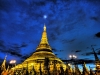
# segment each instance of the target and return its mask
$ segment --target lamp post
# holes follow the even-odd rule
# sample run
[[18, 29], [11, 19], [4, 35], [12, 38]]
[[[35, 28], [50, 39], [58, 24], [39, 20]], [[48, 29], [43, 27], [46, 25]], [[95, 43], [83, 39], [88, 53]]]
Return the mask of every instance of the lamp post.
[[9, 62], [11, 65], [12, 70], [13, 69], [13, 72], [15, 72], [15, 68], [14, 68], [12, 68], [16, 66], [16, 60], [12, 60]]
[[[12, 65], [12, 67], [15, 67], [16, 66], [16, 60], [12, 60], [9, 62]], [[13, 65], [15, 65], [13, 66]]]
[[75, 55], [69, 55], [69, 57], [71, 60], [72, 67], [73, 73], [74, 75], [74, 71], [75, 59], [78, 57]]
[[71, 58], [71, 63], [74, 64], [75, 60], [77, 57], [76, 55], [69, 55], [70, 60]]

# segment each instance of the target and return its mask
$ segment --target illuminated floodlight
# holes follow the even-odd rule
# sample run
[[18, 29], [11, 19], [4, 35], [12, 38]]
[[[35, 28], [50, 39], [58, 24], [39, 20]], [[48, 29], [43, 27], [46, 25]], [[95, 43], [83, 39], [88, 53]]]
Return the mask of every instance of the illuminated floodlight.
[[77, 58], [77, 56], [75, 55], [69, 55], [70, 58], [73, 59]]
[[77, 58], [77, 56], [75, 55], [73, 55], [73, 58]]
[[72, 66], [70, 65], [72, 64], [68, 63], [69, 66]]
[[72, 55], [69, 55], [70, 58], [72, 58]]
[[12, 60], [11, 59], [10, 64], [15, 64], [16, 62], [16, 60]]

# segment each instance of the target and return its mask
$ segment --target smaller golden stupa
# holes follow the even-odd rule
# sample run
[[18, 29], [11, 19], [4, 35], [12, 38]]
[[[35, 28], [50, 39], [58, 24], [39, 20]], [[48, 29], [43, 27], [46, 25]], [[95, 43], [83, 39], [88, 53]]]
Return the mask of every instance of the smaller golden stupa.
[[58, 72], [59, 71], [61, 66], [64, 68], [65, 71], [66, 65], [65, 66], [64, 62], [61, 62], [63, 61], [56, 57], [56, 56], [52, 51], [52, 49], [49, 44], [48, 42], [46, 30], [46, 26], [44, 24], [44, 30], [42, 34], [42, 37], [40, 43], [37, 47], [35, 52], [28, 58], [22, 63], [16, 66], [15, 69], [19, 69], [26, 68], [29, 70], [27, 71], [31, 71], [34, 66], [35, 71], [38, 72], [39, 72], [40, 68], [41, 65], [41, 71], [43, 72], [45, 69], [46, 58], [48, 58], [49, 62], [48, 67], [49, 67], [49, 71], [51, 72], [54, 71], [55, 68]]

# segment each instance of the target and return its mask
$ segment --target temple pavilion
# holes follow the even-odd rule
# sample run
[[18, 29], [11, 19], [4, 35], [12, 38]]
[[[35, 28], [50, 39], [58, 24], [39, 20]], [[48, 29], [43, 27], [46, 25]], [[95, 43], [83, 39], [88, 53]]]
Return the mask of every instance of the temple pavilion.
[[15, 68], [16, 69], [18, 69], [27, 68], [29, 72], [32, 68], [33, 69], [34, 66], [34, 69], [37, 73], [38, 71], [39, 73], [40, 67], [42, 72], [46, 70], [46, 68], [50, 68], [49, 69], [50, 72], [55, 71], [53, 70], [59, 71], [61, 66], [62, 66], [65, 71], [66, 67], [66, 66], [63, 61], [58, 58], [52, 51], [52, 49], [49, 44], [48, 41], [46, 29], [46, 26], [44, 25], [43, 31], [40, 43], [39, 44], [37, 47], [35, 52], [28, 58], [22, 63], [17, 65]]

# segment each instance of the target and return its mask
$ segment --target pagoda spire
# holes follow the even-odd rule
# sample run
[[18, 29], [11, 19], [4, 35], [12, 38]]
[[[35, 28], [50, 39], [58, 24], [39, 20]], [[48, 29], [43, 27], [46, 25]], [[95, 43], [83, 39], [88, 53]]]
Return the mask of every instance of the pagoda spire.
[[36, 50], [47, 49], [51, 50], [51, 47], [49, 45], [47, 36], [46, 29], [46, 25], [44, 24], [42, 36], [40, 43], [38, 46]]
[[3, 62], [1, 66], [1, 70], [6, 70], [6, 61], [7, 55], [6, 55]]
[[84, 61], [83, 68], [83, 75], [89, 75], [89, 72], [86, 66], [85, 62]]

